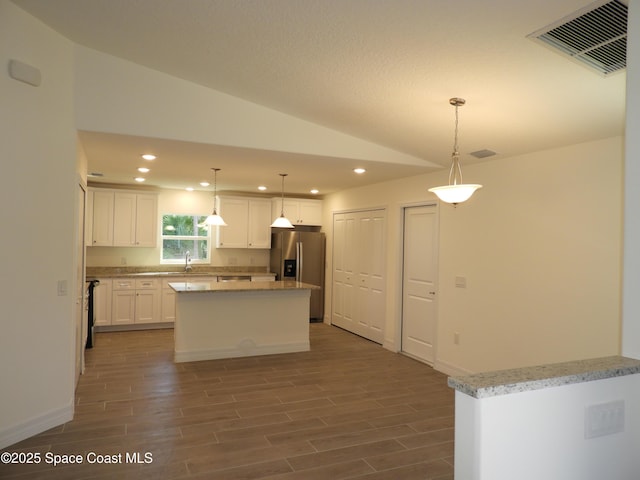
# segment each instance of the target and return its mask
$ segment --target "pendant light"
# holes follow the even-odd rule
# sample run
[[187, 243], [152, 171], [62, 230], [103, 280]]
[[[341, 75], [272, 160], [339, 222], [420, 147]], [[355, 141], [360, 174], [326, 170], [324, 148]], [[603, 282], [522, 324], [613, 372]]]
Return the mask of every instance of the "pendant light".
[[217, 214], [216, 206], [217, 200], [217, 172], [221, 169], [217, 168], [210, 168], [214, 173], [214, 205], [212, 214], [206, 218], [205, 223], [212, 226], [227, 226], [222, 217]]
[[282, 228], [294, 228], [290, 221], [285, 217], [284, 212], [284, 178], [289, 174], [279, 174], [282, 178], [282, 192], [281, 215], [275, 219], [271, 226], [271, 227]]
[[449, 185], [431, 188], [427, 190], [436, 194], [441, 201], [455, 205], [468, 200], [477, 189], [482, 188], [482, 185], [476, 184], [462, 184], [462, 174], [459, 160], [458, 141], [458, 107], [465, 105], [465, 99], [454, 97], [449, 100], [449, 103], [455, 107], [455, 129], [454, 144], [452, 156], [452, 162], [449, 174]]

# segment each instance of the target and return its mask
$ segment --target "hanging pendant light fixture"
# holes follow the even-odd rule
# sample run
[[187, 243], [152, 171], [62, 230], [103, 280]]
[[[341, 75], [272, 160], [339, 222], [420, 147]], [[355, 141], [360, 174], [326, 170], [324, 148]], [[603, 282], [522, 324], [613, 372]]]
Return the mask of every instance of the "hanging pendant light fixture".
[[454, 97], [449, 100], [449, 103], [455, 107], [455, 129], [454, 144], [452, 156], [452, 162], [449, 174], [449, 185], [431, 188], [427, 190], [436, 194], [441, 201], [455, 205], [468, 200], [477, 189], [482, 188], [482, 185], [476, 184], [462, 184], [462, 174], [459, 160], [458, 141], [458, 107], [465, 105], [465, 99]]
[[205, 223], [212, 226], [227, 226], [222, 217], [218, 214], [216, 209], [217, 197], [217, 172], [221, 170], [218, 168], [210, 168], [214, 173], [214, 205], [212, 214], [207, 217]]
[[271, 226], [271, 227], [282, 228], [294, 228], [290, 221], [285, 217], [284, 212], [284, 178], [289, 174], [279, 174], [282, 178], [282, 196], [281, 211], [281, 215], [275, 219]]

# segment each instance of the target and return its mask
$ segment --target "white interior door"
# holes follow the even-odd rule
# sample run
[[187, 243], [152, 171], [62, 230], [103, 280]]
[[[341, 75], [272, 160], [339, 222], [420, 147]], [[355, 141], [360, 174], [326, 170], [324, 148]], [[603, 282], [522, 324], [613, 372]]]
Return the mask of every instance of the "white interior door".
[[383, 210], [359, 213], [358, 217], [358, 267], [357, 272], [358, 324], [359, 333], [363, 336], [378, 343], [382, 343], [385, 319], [384, 276], [384, 267], [386, 256], [384, 251], [385, 229], [385, 216]]
[[332, 324], [336, 325], [351, 331], [354, 329], [353, 298], [354, 273], [353, 269], [354, 261], [354, 225], [355, 221], [353, 215], [341, 213], [334, 215], [333, 232], [334, 241], [333, 262], [333, 301]]
[[386, 257], [385, 248], [385, 209], [334, 214], [333, 231], [333, 257], [332, 324], [379, 343], [383, 342], [385, 319], [385, 263]]
[[433, 364], [435, 357], [436, 329], [436, 318], [435, 297], [437, 290], [437, 218], [435, 206], [421, 206], [404, 208], [404, 244], [403, 277], [402, 330], [402, 352], [428, 363]]

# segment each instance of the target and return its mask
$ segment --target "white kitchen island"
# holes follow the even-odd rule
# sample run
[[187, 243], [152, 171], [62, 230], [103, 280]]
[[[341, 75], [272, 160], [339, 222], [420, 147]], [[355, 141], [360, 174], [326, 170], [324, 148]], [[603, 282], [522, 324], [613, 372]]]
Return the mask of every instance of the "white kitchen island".
[[310, 350], [309, 337], [309, 312], [310, 290], [320, 287], [293, 281], [272, 281], [268, 282], [204, 282], [200, 283], [182, 282], [168, 283], [176, 293], [175, 345], [174, 362], [183, 362], [306, 351]]

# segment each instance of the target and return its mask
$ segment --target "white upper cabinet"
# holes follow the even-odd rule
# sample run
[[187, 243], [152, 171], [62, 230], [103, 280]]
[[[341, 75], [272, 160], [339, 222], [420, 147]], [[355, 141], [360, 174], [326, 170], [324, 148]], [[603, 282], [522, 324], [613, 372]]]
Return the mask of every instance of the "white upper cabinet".
[[92, 216], [88, 221], [92, 226], [92, 237], [91, 246], [122, 246], [155, 247], [157, 242], [157, 194], [113, 191], [112, 190], [92, 189], [93, 208], [87, 212]]
[[216, 248], [247, 248], [248, 242], [248, 202], [245, 198], [217, 196], [217, 210], [220, 216], [222, 216], [228, 226], [217, 227], [216, 238]]
[[155, 247], [157, 243], [157, 223], [158, 219], [157, 206], [157, 195], [153, 194], [136, 194], [136, 212], [135, 235], [135, 245], [142, 247]]
[[217, 211], [224, 219], [228, 226], [217, 227], [216, 238], [216, 248], [258, 248], [269, 249], [271, 242], [270, 230], [271, 218], [271, 205], [268, 199], [245, 197], [217, 196]]
[[157, 235], [156, 231], [157, 223], [157, 196], [153, 194], [119, 193], [116, 192], [114, 198], [114, 246], [126, 246], [155, 247]]
[[260, 248], [269, 249], [271, 246], [271, 203], [266, 199], [249, 199], [248, 231], [248, 248]]
[[[284, 201], [284, 215], [290, 220], [293, 225], [303, 225], [318, 226], [322, 225], [322, 200], [285, 198]], [[283, 208], [282, 198], [272, 198], [272, 215], [274, 219], [280, 216]]]
[[[95, 190], [93, 193], [93, 203], [92, 218], [91, 222], [92, 226], [92, 241], [91, 245], [96, 246], [113, 246], [113, 225], [114, 193], [111, 191], [105, 191]], [[91, 211], [89, 211], [88, 215], [91, 215]]]

